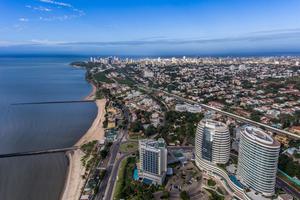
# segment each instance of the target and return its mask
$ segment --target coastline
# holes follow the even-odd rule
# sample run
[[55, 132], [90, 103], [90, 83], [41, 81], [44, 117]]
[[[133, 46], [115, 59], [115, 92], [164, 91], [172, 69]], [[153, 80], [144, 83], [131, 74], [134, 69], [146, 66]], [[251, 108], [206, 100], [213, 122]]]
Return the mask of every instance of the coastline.
[[[66, 153], [69, 163], [65, 180], [64, 188], [63, 188], [60, 200], [75, 200], [80, 198], [81, 190], [85, 183], [85, 179], [82, 178], [85, 172], [85, 167], [81, 164], [81, 159], [84, 155], [85, 154], [79, 149]], [[95, 101], [98, 111], [97, 115], [93, 122], [91, 126], [87, 131], [74, 145], [79, 147], [84, 144], [91, 141], [96, 140], [104, 140], [104, 131], [103, 124], [105, 113], [105, 109], [106, 99], [100, 99]], [[92, 87], [92, 91], [88, 96], [83, 99], [87, 100], [91, 100], [95, 99], [96, 92], [97, 88], [94, 84], [90, 83]]]

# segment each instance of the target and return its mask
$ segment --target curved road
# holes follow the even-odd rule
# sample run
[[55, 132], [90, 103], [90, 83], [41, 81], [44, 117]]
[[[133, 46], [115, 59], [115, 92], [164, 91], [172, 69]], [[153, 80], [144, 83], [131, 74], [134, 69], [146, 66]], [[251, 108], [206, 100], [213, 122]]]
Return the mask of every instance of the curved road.
[[123, 154], [117, 161], [114, 165], [113, 168], [112, 172], [111, 177], [108, 183], [106, 193], [105, 200], [111, 200], [113, 197], [113, 192], [118, 173], [120, 166], [121, 162], [128, 156], [132, 154], [133, 153], [125, 153], [127, 154]]

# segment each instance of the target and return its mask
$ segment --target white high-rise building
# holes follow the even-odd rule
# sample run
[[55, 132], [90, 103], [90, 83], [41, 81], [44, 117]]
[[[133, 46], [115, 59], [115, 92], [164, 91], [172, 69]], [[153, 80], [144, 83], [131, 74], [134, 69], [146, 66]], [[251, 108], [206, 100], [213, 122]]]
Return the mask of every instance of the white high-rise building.
[[152, 181], [152, 183], [161, 185], [163, 182], [165, 178], [167, 170], [167, 150], [165, 141], [161, 138], [156, 141], [156, 140], [147, 139], [139, 141], [139, 155], [140, 159], [139, 176], [140, 178], [147, 179]]
[[230, 134], [227, 126], [223, 123], [209, 119], [206, 119], [199, 122], [196, 133], [195, 146], [195, 151], [196, 163], [200, 169], [206, 169], [200, 162], [208, 162], [208, 164], [225, 164], [228, 162], [230, 154]]
[[265, 196], [272, 196], [274, 193], [276, 178], [278, 159], [280, 148], [280, 143], [275, 140], [261, 129], [251, 126], [245, 126], [240, 129], [240, 142], [239, 146], [238, 169], [237, 176], [240, 181], [246, 186], [255, 191], [261, 193]]

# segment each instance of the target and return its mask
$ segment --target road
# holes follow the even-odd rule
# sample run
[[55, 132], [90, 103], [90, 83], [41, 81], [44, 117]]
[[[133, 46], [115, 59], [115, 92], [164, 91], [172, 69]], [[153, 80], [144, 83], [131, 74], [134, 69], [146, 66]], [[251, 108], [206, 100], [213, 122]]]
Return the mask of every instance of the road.
[[121, 139], [119, 139], [117, 141], [113, 143], [112, 147], [111, 147], [109, 155], [110, 157], [108, 164], [106, 168], [106, 173], [99, 187], [99, 191], [95, 199], [98, 200], [107, 199], [105, 198], [106, 190], [110, 177], [111, 177], [112, 170], [115, 163], [116, 157], [119, 151], [119, 147], [121, 142]]
[[276, 186], [283, 189], [286, 192], [292, 195], [298, 199], [300, 199], [300, 193], [290, 186], [284, 181], [281, 179], [277, 177], [276, 182]]
[[[116, 176], [115, 168], [114, 167], [116, 164], [116, 162], [118, 163], [120, 159], [117, 161], [116, 160], [116, 157], [119, 151], [120, 145], [121, 144], [124, 137], [126, 138], [126, 137], [128, 133], [128, 124], [127, 126], [123, 131], [122, 129], [120, 136], [122, 136], [118, 138], [116, 142], [114, 142], [110, 149], [109, 156], [110, 158], [108, 164], [106, 168], [106, 173], [99, 187], [99, 191], [95, 198], [97, 200], [109, 199], [107, 197], [108, 195], [111, 199], [111, 196], [112, 189], [110, 189], [111, 185], [110, 183], [115, 180]], [[124, 116], [129, 122], [130, 117], [129, 115], [129, 111], [126, 108], [122, 111], [124, 111]], [[110, 190], [111, 192], [107, 192], [107, 190]], [[112, 184], [112, 188], [113, 186], [115, 184]]]
[[117, 178], [119, 168], [122, 161], [128, 156], [132, 154], [133, 153], [128, 153], [124, 154], [119, 158], [115, 164], [114, 163], [112, 174], [111, 172], [111, 177], [108, 183], [108, 187], [106, 193], [105, 200], [111, 200], [113, 197], [113, 193], [115, 182]]
[[199, 104], [198, 102], [184, 98], [180, 96], [173, 94], [170, 93], [163, 90], [158, 89], [154, 88], [150, 88], [145, 86], [139, 85], [138, 87], [144, 90], [160, 92], [173, 97], [181, 101], [186, 102], [192, 104], [196, 104], [200, 106], [205, 109], [214, 111], [226, 116], [230, 117], [239, 121], [250, 124], [256, 126], [264, 128], [275, 133], [286, 135], [287, 135], [294, 138], [300, 139], [300, 135], [294, 134], [290, 132], [284, 130], [278, 129], [268, 125], [251, 120], [244, 117], [240, 116], [212, 107], [205, 104]]

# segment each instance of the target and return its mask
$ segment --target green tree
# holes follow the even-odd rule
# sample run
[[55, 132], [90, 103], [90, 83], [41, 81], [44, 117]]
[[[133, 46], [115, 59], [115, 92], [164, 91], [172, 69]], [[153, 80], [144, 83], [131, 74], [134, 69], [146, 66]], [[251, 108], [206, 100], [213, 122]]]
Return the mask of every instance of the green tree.
[[157, 131], [157, 130], [152, 124], [150, 125], [149, 125], [145, 131], [145, 134], [148, 136], [154, 135]]
[[132, 130], [130, 131], [137, 132], [144, 130], [142, 123], [139, 121], [134, 122], [132, 123], [130, 129]]
[[180, 198], [183, 200], [189, 200], [190, 199], [189, 195], [186, 191], [182, 191], [180, 194]]

